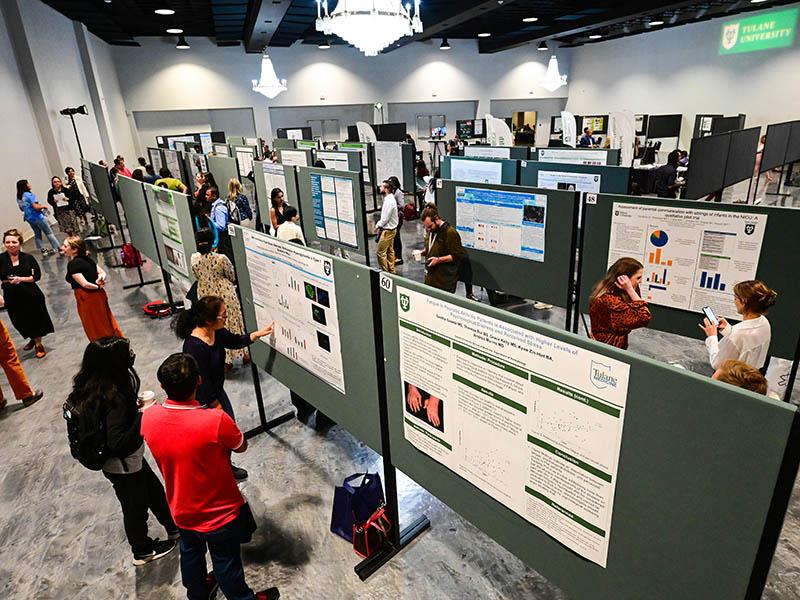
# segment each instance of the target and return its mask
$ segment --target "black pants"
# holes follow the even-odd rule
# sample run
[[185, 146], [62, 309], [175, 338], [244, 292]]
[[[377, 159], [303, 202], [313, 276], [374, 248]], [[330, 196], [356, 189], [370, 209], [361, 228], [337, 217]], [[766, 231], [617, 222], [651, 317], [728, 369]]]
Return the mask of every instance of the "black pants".
[[166, 529], [168, 533], [177, 532], [178, 528], [171, 515], [164, 489], [160, 481], [143, 458], [141, 470], [135, 473], [121, 474], [102, 473], [112, 484], [123, 511], [123, 520], [126, 536], [134, 554], [146, 554], [153, 550], [154, 540], [148, 536], [148, 510], [152, 511], [159, 523]]
[[465, 254], [459, 261], [458, 276], [465, 286], [465, 292], [467, 296], [473, 295], [473, 276], [471, 264], [469, 257]]
[[400, 221], [396, 231], [393, 246], [396, 260], [402, 260], [403, 258], [402, 250], [403, 250], [401, 235], [401, 230], [403, 225], [403, 221]]

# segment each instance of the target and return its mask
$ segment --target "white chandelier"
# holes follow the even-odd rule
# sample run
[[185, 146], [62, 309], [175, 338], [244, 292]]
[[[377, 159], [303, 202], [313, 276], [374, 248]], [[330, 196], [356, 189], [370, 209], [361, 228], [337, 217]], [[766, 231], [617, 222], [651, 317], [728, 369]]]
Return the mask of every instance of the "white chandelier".
[[567, 84], [567, 75], [560, 75], [558, 61], [556, 56], [552, 55], [545, 75], [541, 83], [542, 87], [551, 92], [552, 92]]
[[278, 79], [274, 67], [270, 58], [267, 54], [262, 55], [260, 81], [252, 80], [253, 86], [253, 91], [258, 92], [271, 100], [287, 89], [286, 84], [286, 79]]
[[403, 5], [402, 0], [339, 0], [335, 9], [330, 14], [328, 8], [328, 0], [317, 0], [318, 16], [315, 28], [327, 35], [335, 35], [355, 46], [367, 56], [376, 56], [382, 50], [403, 37], [422, 32], [423, 28], [420, 16], [420, 0], [414, 0], [414, 9], [413, 14], [410, 2]]

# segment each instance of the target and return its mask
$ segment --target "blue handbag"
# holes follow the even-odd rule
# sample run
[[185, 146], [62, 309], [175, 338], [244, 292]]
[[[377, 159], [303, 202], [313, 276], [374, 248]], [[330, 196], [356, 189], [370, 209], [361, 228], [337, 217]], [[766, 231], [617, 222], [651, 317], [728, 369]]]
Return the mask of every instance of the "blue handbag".
[[[375, 511], [385, 504], [382, 482], [379, 474], [357, 473], [344, 479], [342, 486], [336, 486], [334, 496], [331, 523], [331, 531], [351, 543], [353, 542], [353, 531], [354, 525], [363, 525], [368, 521]], [[354, 486], [352, 483], [361, 478], [360, 484]]]

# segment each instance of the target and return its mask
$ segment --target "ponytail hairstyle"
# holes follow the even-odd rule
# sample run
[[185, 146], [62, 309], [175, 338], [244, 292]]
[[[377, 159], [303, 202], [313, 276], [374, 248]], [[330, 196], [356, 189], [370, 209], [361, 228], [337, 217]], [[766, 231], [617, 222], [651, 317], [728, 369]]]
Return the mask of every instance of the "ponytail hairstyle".
[[194, 328], [207, 326], [215, 321], [218, 317], [224, 302], [222, 298], [218, 296], [204, 296], [195, 303], [193, 303], [191, 309], [185, 309], [179, 312], [177, 316], [173, 321], [171, 326], [177, 337], [184, 340], [190, 336]]
[[608, 292], [622, 296], [622, 292], [616, 285], [617, 278], [624, 275], [632, 278], [639, 270], [643, 269], [643, 265], [636, 259], [629, 257], [624, 257], [617, 260], [608, 270], [604, 278], [597, 282], [592, 290], [590, 297], [590, 303], [595, 301], [599, 297]]
[[748, 280], [737, 283], [733, 289], [734, 295], [739, 298], [747, 312], [763, 315], [775, 304], [778, 294], [761, 281], [757, 280]]
[[74, 250], [76, 251], [76, 256], [81, 257], [89, 257], [89, 252], [87, 246], [84, 240], [78, 236], [70, 236], [65, 239], [65, 243]]

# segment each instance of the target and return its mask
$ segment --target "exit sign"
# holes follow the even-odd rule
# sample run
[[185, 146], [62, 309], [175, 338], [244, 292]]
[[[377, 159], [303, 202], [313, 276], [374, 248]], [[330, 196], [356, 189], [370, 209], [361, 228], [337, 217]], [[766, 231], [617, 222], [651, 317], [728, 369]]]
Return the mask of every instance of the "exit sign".
[[799, 9], [793, 9], [767, 13], [723, 24], [720, 54], [737, 54], [770, 49], [791, 47], [795, 40]]

